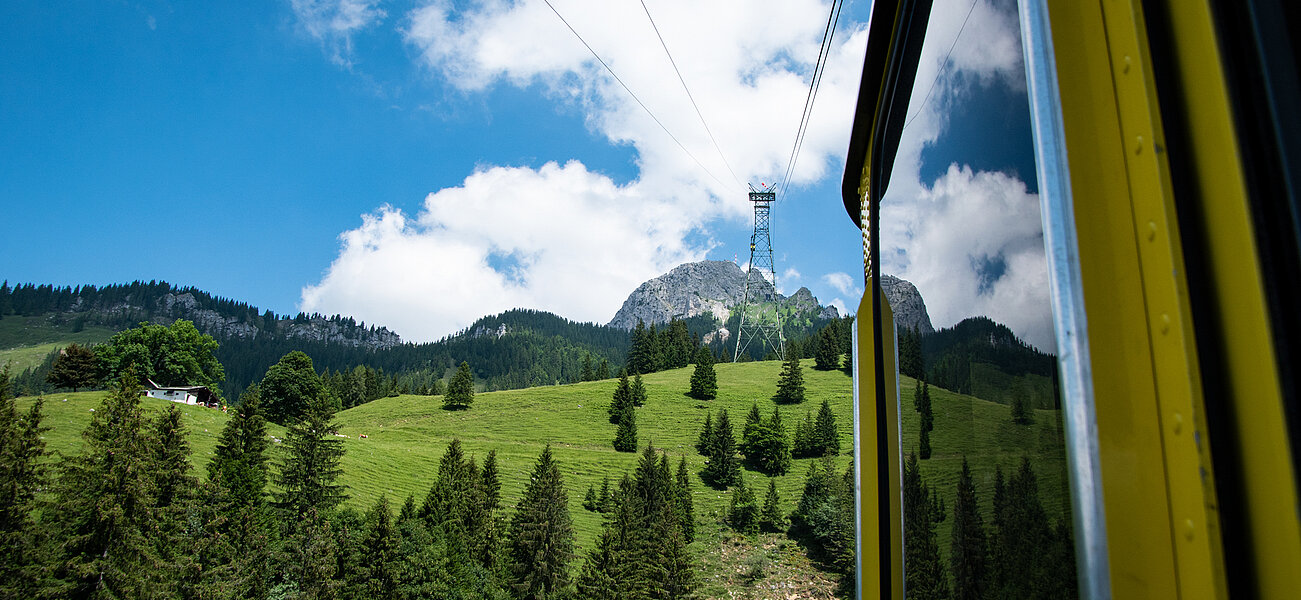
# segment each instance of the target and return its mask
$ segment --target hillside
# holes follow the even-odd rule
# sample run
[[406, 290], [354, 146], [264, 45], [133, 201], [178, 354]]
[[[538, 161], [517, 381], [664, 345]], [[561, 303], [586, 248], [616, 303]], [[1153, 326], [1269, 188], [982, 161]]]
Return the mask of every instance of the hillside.
[[[469, 411], [443, 411], [440, 397], [406, 395], [382, 399], [342, 412], [335, 418], [347, 448], [340, 482], [349, 487], [349, 506], [365, 511], [383, 493], [396, 508], [409, 493], [422, 500], [436, 475], [438, 462], [451, 438], [460, 437], [467, 454], [481, 458], [496, 449], [502, 476], [503, 505], [509, 510], [520, 498], [528, 472], [545, 445], [550, 443], [562, 468], [581, 553], [585, 553], [601, 527], [601, 515], [582, 509], [583, 495], [590, 484], [599, 488], [604, 475], [614, 480], [635, 467], [638, 455], [613, 451], [614, 425], [608, 424], [607, 411], [616, 380], [479, 393]], [[691, 471], [698, 474], [705, 461], [693, 448], [705, 412], [727, 409], [738, 429], [753, 400], [770, 415], [780, 362], [717, 364], [719, 398], [705, 403], [686, 397], [691, 368], [645, 375], [648, 403], [637, 410], [639, 442], [667, 450], [674, 463], [685, 454]], [[823, 397], [829, 400], [836, 415], [845, 454], [836, 459], [840, 470], [850, 461], [852, 406], [849, 378], [841, 371], [814, 372], [811, 361], [805, 361], [806, 403], [781, 409], [790, 426], [808, 410], [815, 412]], [[70, 454], [80, 448], [80, 433], [106, 392], [47, 395], [48, 449]], [[701, 556], [722, 552], [723, 540], [733, 539], [717, 524], [730, 500], [729, 493], [716, 491], [693, 479], [692, 483], [699, 535], [693, 547]], [[184, 406], [195, 463], [201, 474], [225, 419], [223, 412]], [[788, 474], [777, 479], [786, 513], [795, 508], [810, 459], [796, 460]], [[763, 475], [747, 471], [744, 477], [753, 485], [762, 483]], [[728, 597], [723, 589], [705, 587], [707, 597]], [[146, 398], [145, 405], [154, 411], [167, 403]], [[810, 569], [802, 556], [789, 556], [787, 561], [803, 561], [801, 569]], [[272, 426], [269, 433], [283, 437], [283, 429]], [[18, 404], [25, 409], [32, 399], [23, 397]], [[819, 575], [824, 583], [831, 577]]]
[[[436, 473], [438, 461], [452, 437], [460, 437], [467, 453], [481, 458], [496, 449], [503, 481], [503, 504], [509, 510], [519, 499], [530, 467], [548, 442], [561, 463], [582, 555], [601, 527], [601, 516], [581, 508], [583, 495], [589, 485], [599, 487], [603, 476], [615, 479], [636, 465], [637, 455], [612, 451], [613, 426], [608, 423], [606, 412], [616, 381], [602, 381], [478, 394], [470, 411], [444, 411], [439, 397], [405, 395], [381, 399], [340, 413], [336, 419], [347, 450], [340, 482], [348, 486], [350, 506], [363, 511], [384, 493], [395, 507], [410, 493], [422, 500]], [[1066, 514], [1069, 497], [1061, 475], [1064, 460], [1058, 412], [1039, 409], [1034, 426], [1014, 426], [1007, 406], [932, 387], [935, 422], [932, 459], [922, 462], [923, 475], [951, 507], [956, 479], [963, 455], [971, 462], [982, 510], [990, 519], [994, 467], [1001, 464], [1005, 474], [1015, 469], [1022, 456], [1030, 456], [1039, 477], [1040, 495], [1052, 520]], [[780, 362], [717, 364], [719, 398], [705, 403], [684, 396], [692, 369], [678, 369], [645, 376], [649, 401], [638, 411], [639, 441], [667, 450], [673, 460], [686, 455], [691, 472], [698, 473], [705, 461], [692, 448], [706, 412], [726, 408], [738, 425], [753, 401], [770, 414]], [[827, 575], [818, 575], [792, 545], [763, 549], [728, 533], [719, 523], [730, 499], [729, 493], [716, 491], [694, 479], [693, 489], [699, 536], [693, 547], [710, 569], [736, 569], [736, 562], [761, 555], [772, 561], [770, 573], [810, 572], [825, 590], [834, 586]], [[781, 407], [789, 425], [817, 407], [823, 397], [830, 401], [840, 430], [843, 453], [836, 461], [841, 469], [848, 463], [852, 437], [851, 381], [842, 371], [818, 372], [804, 361], [808, 398], [803, 405]], [[70, 455], [80, 447], [80, 434], [105, 392], [47, 395], [48, 448]], [[200, 474], [226, 418], [223, 412], [184, 406], [196, 468]], [[810, 459], [801, 459], [777, 481], [786, 513], [796, 505]], [[914, 380], [902, 378], [904, 439], [917, 440], [919, 415], [910, 408]], [[727, 597], [736, 577], [716, 580], [705, 577], [705, 597]], [[947, 555], [950, 522], [939, 523], [940, 546]], [[147, 409], [156, 411], [167, 403], [145, 399]], [[746, 471], [750, 484], [762, 484], [762, 475]], [[283, 429], [271, 425], [269, 433], [282, 438]], [[778, 544], [779, 536], [765, 536], [765, 543]], [[32, 399], [24, 397], [18, 404], [25, 409]]]

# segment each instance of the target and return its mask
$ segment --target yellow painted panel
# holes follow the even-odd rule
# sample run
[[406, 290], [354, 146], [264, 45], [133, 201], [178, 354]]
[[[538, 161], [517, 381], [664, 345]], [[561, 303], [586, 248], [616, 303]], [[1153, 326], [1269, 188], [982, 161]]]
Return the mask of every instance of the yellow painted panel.
[[1176, 598], [1178, 590], [1161, 433], [1143, 290], [1143, 276], [1133, 222], [1125, 147], [1112, 80], [1111, 59], [1101, 4], [1067, 0], [1049, 3], [1071, 177], [1091, 357], [1113, 598]]
[[[856, 362], [854, 378], [857, 425], [855, 433], [857, 446], [859, 531], [860, 598], [903, 598], [903, 540], [900, 485], [901, 471], [896, 360], [893, 319], [888, 303], [881, 297], [884, 351], [882, 357], [886, 396], [878, 399], [876, 391], [876, 357], [873, 341], [876, 324], [872, 319], [873, 309], [868, 290], [857, 309], [857, 333], [853, 358]], [[889, 539], [886, 548], [893, 550], [882, 556], [882, 535]], [[888, 501], [882, 506], [882, 481], [888, 486], [885, 497]], [[883, 454], [887, 471], [883, 478], [880, 470]], [[878, 407], [884, 409], [884, 420], [878, 419]], [[884, 586], [888, 581], [888, 595], [883, 595]]]
[[1226, 399], [1234, 416], [1232, 440], [1240, 460], [1240, 478], [1245, 482], [1246, 518], [1252, 556], [1243, 560], [1249, 568], [1260, 598], [1294, 597], [1301, 588], [1301, 517], [1298, 513], [1297, 486], [1290, 463], [1290, 444], [1300, 442], [1287, 437], [1266, 305], [1242, 171], [1221, 61], [1207, 3], [1202, 0], [1167, 0], [1179, 81], [1186, 92], [1178, 99], [1187, 117], [1192, 173], [1199, 191], [1214, 298], [1225, 344], [1221, 351], [1225, 364], [1218, 366], [1229, 395]]

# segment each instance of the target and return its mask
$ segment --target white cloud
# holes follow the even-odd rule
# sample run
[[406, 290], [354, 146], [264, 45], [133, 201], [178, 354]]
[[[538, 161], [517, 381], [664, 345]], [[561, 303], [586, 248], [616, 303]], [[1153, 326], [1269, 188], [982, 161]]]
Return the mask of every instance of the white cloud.
[[799, 288], [798, 282], [803, 278], [801, 274], [795, 267], [788, 267], [781, 275], [778, 279], [778, 292], [784, 295], [788, 295]]
[[[956, 104], [968, 100], [980, 86], [1000, 84], [1024, 90], [1024, 73], [1014, 4], [1003, 1], [978, 0], [974, 7], [966, 0], [940, 0], [931, 12], [929, 43], [925, 45], [908, 113], [912, 120], [904, 133], [882, 209], [882, 268], [917, 285], [936, 328], [950, 326], [968, 316], [984, 315], [1006, 325], [1026, 341], [1050, 352], [1054, 347], [1047, 281], [1047, 270], [1037, 195], [1028, 193], [1024, 181], [1001, 172], [974, 172], [969, 166], [953, 164], [933, 182], [920, 180], [922, 149], [936, 143], [948, 126], [947, 115]], [[946, 55], [970, 8], [972, 13], [944, 68]]]
[[862, 289], [855, 284], [855, 279], [846, 273], [842, 272], [833, 272], [823, 275], [822, 280], [823, 281], [837, 290], [842, 294], [853, 297], [862, 296]]
[[689, 247], [681, 242], [686, 234], [681, 221], [663, 218], [661, 206], [645, 202], [639, 186], [617, 186], [609, 178], [588, 171], [579, 163], [571, 162], [563, 167], [551, 162], [539, 169], [493, 167], [473, 174], [460, 186], [428, 195], [418, 215], [411, 216], [387, 207], [364, 217], [362, 227], [341, 234], [342, 250], [320, 283], [303, 289], [302, 311], [364, 315], [365, 320], [393, 327], [408, 340], [432, 340], [459, 330], [480, 316], [520, 307], [553, 311], [574, 320], [607, 322], [631, 289], [682, 262], [703, 259], [704, 249]]
[[[712, 246], [711, 223], [748, 221], [752, 210], [743, 185], [735, 180], [708, 138], [639, 3], [553, 0], [553, 4], [696, 159], [689, 157], [601, 66], [541, 0], [482, 1], [460, 9], [447, 0], [435, 0], [409, 12], [401, 22], [402, 34], [428, 73], [466, 94], [490, 94], [498, 85], [544, 90], [545, 99], [584, 113], [588, 127], [616, 145], [629, 145], [636, 150], [638, 174], [622, 186], [576, 162], [533, 169], [486, 166], [459, 186], [432, 193], [418, 215], [407, 215], [385, 208], [364, 217], [361, 227], [341, 234], [341, 252], [319, 283], [303, 289], [302, 311], [349, 314], [393, 328], [409, 340], [431, 340], [453, 332], [482, 315], [517, 306], [550, 310], [569, 318], [606, 322], [636, 285], [683, 261], [701, 259]], [[733, 172], [743, 182], [771, 182], [786, 166], [830, 5], [819, 0], [717, 1], [667, 0], [650, 5], [657, 24]], [[843, 24], [830, 56], [793, 182], [805, 185], [831, 174], [847, 144], [866, 40], [864, 27]]]
[[331, 61], [342, 67], [351, 67], [353, 58], [353, 36], [360, 31], [378, 23], [386, 16], [386, 12], [378, 8], [379, 0], [290, 0], [290, 4], [298, 23], [309, 35], [318, 40], [329, 54]]

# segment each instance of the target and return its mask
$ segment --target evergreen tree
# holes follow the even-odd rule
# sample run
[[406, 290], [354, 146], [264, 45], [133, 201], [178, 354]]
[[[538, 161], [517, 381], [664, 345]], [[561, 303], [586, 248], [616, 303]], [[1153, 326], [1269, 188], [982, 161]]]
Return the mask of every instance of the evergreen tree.
[[675, 492], [677, 496], [677, 505], [678, 517], [684, 540], [688, 544], [694, 541], [694, 528], [695, 522], [692, 495], [690, 489], [690, 477], [685, 456], [680, 459], [675, 476]]
[[922, 479], [916, 455], [910, 453], [905, 464], [902, 486], [903, 490], [905, 565], [905, 585], [911, 598], [938, 599], [949, 598], [948, 579], [941, 559], [935, 530], [936, 524], [935, 506], [931, 498], [931, 491]]
[[10, 392], [10, 370], [7, 364], [0, 368], [0, 599], [32, 598], [36, 590], [38, 565], [31, 547], [38, 543], [36, 525], [31, 516], [36, 503], [36, 494], [44, 485], [46, 478], [46, 468], [43, 460], [45, 443], [41, 435], [49, 429], [41, 425], [43, 401], [38, 398], [25, 414], [20, 414]]
[[604, 380], [610, 378], [610, 368], [608, 360], [603, 358], [598, 367], [595, 374], [596, 380]]
[[188, 522], [198, 491], [198, 480], [191, 474], [190, 449], [180, 410], [172, 403], [152, 421], [147, 441], [148, 462], [152, 477], [151, 487], [152, 493], [151, 518], [154, 553], [162, 563], [170, 566], [157, 572], [163, 582], [162, 590], [169, 595], [177, 594], [177, 581], [198, 570], [189, 533]]
[[1011, 410], [1013, 422], [1020, 425], [1028, 425], [1034, 423], [1034, 414], [1030, 399], [1024, 389], [1017, 387], [1013, 392], [1011, 402]]
[[728, 515], [728, 522], [733, 529], [743, 534], [752, 534], [757, 532], [759, 528], [759, 515], [760, 509], [753, 492], [746, 484], [743, 477], [738, 477], [737, 482], [733, 490]]
[[610, 513], [613, 509], [614, 495], [610, 488], [608, 476], [603, 477], [602, 486], [597, 498], [597, 510], [601, 513]]
[[153, 579], [160, 565], [150, 539], [145, 534], [151, 527], [151, 471], [140, 403], [140, 388], [129, 370], [120, 376], [115, 390], [106, 397], [83, 432], [83, 446], [80, 454], [63, 462], [52, 490], [54, 500], [47, 515], [53, 541], [47, 596], [69, 598], [110, 597], [135, 598], [161, 592]]
[[806, 458], [820, 455], [817, 449], [817, 445], [814, 439], [816, 430], [811, 412], [806, 411], [804, 420], [797, 421], [793, 440], [792, 453], [795, 458]]
[[639, 319], [631, 335], [631, 343], [628, 353], [626, 370], [638, 374], [654, 372], [655, 360], [653, 331], [648, 329], [643, 321]]
[[934, 419], [928, 383], [923, 380], [921, 388], [921, 392], [919, 404], [919, 411], [921, 414], [921, 428], [926, 431], [933, 431], [934, 427]]
[[834, 370], [840, 366], [842, 353], [835, 333], [831, 325], [822, 328], [819, 334], [817, 348], [815, 355], [815, 369], [825, 371]]
[[951, 545], [949, 563], [954, 585], [954, 600], [985, 600], [988, 588], [988, 548], [983, 521], [979, 511], [975, 488], [965, 455], [957, 485], [956, 496], [953, 512], [954, 519], [951, 532]]
[[813, 444], [815, 453], [835, 455], [839, 453], [840, 447], [840, 437], [834, 415], [829, 405], [829, 401], [825, 398], [820, 407], [813, 430]]
[[474, 399], [474, 376], [468, 363], [463, 361], [447, 385], [447, 391], [444, 395], [444, 409], [468, 409]]
[[906, 328], [901, 331], [899, 342], [899, 350], [900, 372], [904, 375], [916, 379], [920, 379], [924, 377], [925, 370], [921, 345], [921, 335], [919, 330], [915, 328]]
[[1028, 457], [1024, 457], [1019, 470], [1008, 480], [1000, 499], [999, 488], [995, 489], [995, 530], [991, 551], [993, 567], [991, 581], [993, 593], [1002, 597], [1048, 598], [1050, 593], [1058, 584], [1055, 566], [1048, 563], [1054, 544], [1052, 530], [1038, 496], [1037, 479], [1031, 467]]
[[759, 518], [760, 529], [776, 533], [784, 530], [786, 520], [780, 506], [780, 499], [776, 485], [776, 477], [770, 477], [768, 489]]
[[590, 512], [598, 512], [598, 500], [594, 485], [590, 485], [584, 497], [583, 505], [584, 509]]
[[632, 383], [630, 393], [631, 404], [636, 407], [640, 407], [644, 405], [647, 397], [647, 393], [640, 374], [636, 374]]
[[224, 598], [261, 598], [266, 596], [270, 564], [269, 532], [271, 520], [266, 508], [267, 456], [268, 443], [264, 418], [261, 413], [257, 386], [245, 391], [237, 407], [228, 411], [229, 418], [220, 435], [213, 457], [207, 466], [208, 485], [202, 488], [200, 507], [204, 531], [200, 534], [195, 555], [200, 562], [200, 583], [194, 585], [208, 590], [207, 595]]
[[620, 416], [619, 422], [613, 444], [615, 450], [621, 452], [635, 452], [637, 445], [637, 433], [635, 415], [635, 410], [630, 406], [626, 406]]
[[722, 489], [734, 484], [740, 476], [740, 467], [736, 455], [736, 445], [727, 411], [721, 409], [713, 431], [713, 440], [709, 446], [710, 452], [707, 463], [701, 473], [702, 478], [715, 487]]
[[516, 597], [524, 600], [556, 598], [565, 593], [570, 584], [568, 569], [573, 553], [574, 535], [568, 510], [567, 495], [558, 466], [548, 445], [540, 456], [511, 521], [509, 545], [509, 581]]
[[587, 381], [592, 381], [596, 379], [596, 375], [593, 367], [591, 354], [589, 353], [584, 356], [582, 368], [580, 375], [580, 381], [586, 382]]
[[710, 446], [713, 440], [713, 433], [712, 414], [707, 412], [706, 417], [698, 438], [695, 448], [700, 455], [708, 456], [710, 452]]
[[615, 424], [619, 423], [626, 408], [630, 408], [633, 404], [632, 391], [628, 378], [626, 370], [621, 370], [619, 377], [619, 381], [613, 394], [609, 412], [610, 422]]
[[804, 401], [804, 388], [802, 370], [798, 358], [793, 357], [785, 362], [778, 380], [777, 392], [774, 398], [778, 403], [799, 403]]
[[717, 381], [712, 354], [703, 346], [697, 354], [696, 363], [690, 382], [689, 396], [702, 400], [710, 400], [715, 398], [717, 393]]
[[54, 362], [49, 373], [46, 377], [46, 381], [58, 388], [70, 388], [75, 392], [80, 388], [93, 388], [98, 379], [95, 356], [91, 350], [76, 343], [71, 343], [60, 351], [58, 357]]
[[[336, 429], [333, 423], [334, 410], [323, 389], [316, 398], [308, 404], [306, 413], [289, 427], [283, 444], [284, 452], [274, 479], [280, 491], [276, 493], [274, 505], [281, 513], [283, 521], [292, 533], [298, 523], [310, 523], [309, 519], [323, 519], [347, 498], [342, 485], [335, 484], [335, 480], [342, 471], [340, 463], [345, 451], [342, 441], [334, 437]], [[326, 527], [317, 524], [309, 537], [299, 541], [305, 544], [317, 544], [328, 532]], [[318, 549], [305, 546], [301, 550], [314, 552]]]
[[758, 438], [763, 434], [762, 430], [764, 425], [763, 420], [756, 403], [752, 403], [752, 408], [747, 414], [746, 420], [742, 432], [742, 440], [737, 449], [743, 454], [746, 455], [748, 460], [755, 463], [754, 456], [756, 452]]
[[374, 598], [395, 598], [403, 567], [401, 563], [399, 535], [393, 524], [388, 502], [386, 496], [382, 495], [366, 516], [366, 527], [362, 546], [367, 555], [358, 570], [359, 579], [363, 582], [359, 596]]
[[918, 454], [921, 460], [927, 460], [931, 457], [932, 449], [930, 442], [930, 435], [929, 430], [924, 427], [920, 429], [919, 439]]

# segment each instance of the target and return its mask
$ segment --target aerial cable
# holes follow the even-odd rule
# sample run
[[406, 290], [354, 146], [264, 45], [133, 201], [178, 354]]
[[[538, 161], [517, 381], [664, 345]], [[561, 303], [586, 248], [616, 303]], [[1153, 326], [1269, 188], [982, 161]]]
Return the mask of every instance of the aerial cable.
[[826, 66], [826, 61], [829, 57], [840, 10], [844, 2], [833, 0], [818, 57], [816, 61], [808, 92], [790, 157], [782, 178], [776, 185], [782, 189], [779, 195], [784, 193], [789, 187], [789, 180], [793, 173], [807, 128], [812, 109], [820, 84], [821, 78]]
[[940, 67], [916, 113], [914, 113], [912, 117], [908, 118], [902, 130], [906, 130], [909, 125], [923, 112], [934, 90], [939, 78], [947, 67], [949, 59], [959, 40], [978, 1], [979, 0], [973, 0], [965, 18], [947, 53]]
[[698, 116], [717, 152], [738, 185], [743, 185], [731, 167], [705, 120], [678, 67], [647, 7], [644, 0], [640, 0], [644, 10], [663, 48]]
[[721, 186], [727, 187], [684, 146], [622, 80], [618, 76], [613, 70], [596, 52], [568, 22], [551, 3], [550, 0], [543, 0], [547, 5], [598, 61], [625, 90], [678, 146], [707, 174]]
[[835, 18], [832, 24], [825, 54], [820, 70], [816, 74], [816, 82], [808, 108], [804, 125], [797, 138], [796, 148], [787, 177], [783, 182], [783, 195], [789, 188], [789, 177], [793, 176], [793, 172], [803, 145], [811, 119], [813, 104], [815, 103], [830, 55], [836, 27], [838, 23], [839, 14], [844, 2], [841, 0], [840, 5], [836, 7]]

